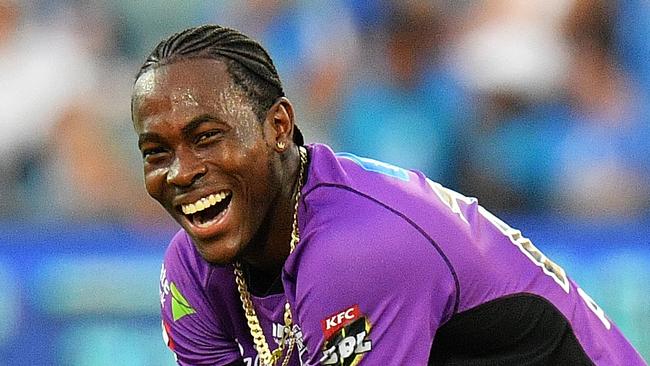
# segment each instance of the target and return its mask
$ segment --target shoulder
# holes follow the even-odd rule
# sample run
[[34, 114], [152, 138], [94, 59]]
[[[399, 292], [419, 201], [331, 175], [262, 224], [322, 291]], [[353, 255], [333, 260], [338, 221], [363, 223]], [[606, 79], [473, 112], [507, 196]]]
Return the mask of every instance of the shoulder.
[[230, 297], [231, 289], [224, 285], [234, 282], [225, 280], [229, 273], [226, 269], [213, 266], [203, 260], [196, 251], [190, 239], [182, 229], [172, 239], [166, 251], [160, 275], [160, 298], [164, 340], [174, 353], [181, 364], [194, 364], [198, 361], [219, 364], [223, 361], [232, 361], [240, 357], [238, 348], [232, 337], [232, 327], [228, 319], [233, 307], [231, 303], [233, 296]]
[[[355, 158], [344, 157], [340, 163], [347, 172], [339, 179], [333, 179], [315, 184], [304, 194], [299, 213], [301, 239], [295, 252], [288, 261], [287, 272], [296, 274], [298, 284], [303, 283], [297, 289], [299, 298], [302, 290], [319, 289], [318, 297], [336, 297], [347, 292], [357, 298], [368, 296], [376, 298], [396, 296], [400, 291], [413, 296], [429, 293], [444, 302], [451, 294], [456, 292], [456, 281], [450, 264], [444, 256], [444, 249], [439, 247], [432, 224], [445, 226], [447, 218], [437, 217], [441, 206], [440, 201], [427, 185], [426, 178], [419, 174], [388, 165], [379, 169], [380, 163], [356, 168]], [[408, 273], [418, 273], [414, 277]]]
[[[365, 282], [378, 280], [375, 284], [390, 288], [388, 281], [392, 280], [396, 283], [404, 279], [404, 269], [428, 275], [441, 281], [452, 281], [451, 274], [452, 270], [443, 258], [444, 252], [439, 246], [428, 227], [423, 226], [404, 208], [391, 202], [348, 187], [329, 186], [321, 189], [311, 198], [318, 199], [319, 205], [310, 209], [313, 211], [301, 229], [301, 239], [296, 252], [300, 266], [299, 275], [322, 279], [327, 282], [347, 281], [346, 275], [362, 277]], [[310, 198], [306, 196], [306, 205], [309, 205]]]
[[191, 240], [185, 231], [181, 229], [174, 236], [171, 240], [165, 252], [164, 259], [164, 266], [170, 271], [187, 274], [191, 274], [204, 273], [209, 271], [209, 264], [202, 259], [192, 243]]
[[206, 289], [213, 281], [212, 277], [216, 276], [215, 268], [205, 261], [199, 254], [188, 235], [184, 230], [179, 230], [172, 239], [165, 252], [164, 258], [161, 271], [161, 282], [164, 274], [170, 283], [173, 283], [177, 287], [181, 286], [187, 289], [193, 289], [192, 291], [196, 296], [204, 294]]
[[179, 289], [183, 288], [191, 298], [201, 298], [201, 301], [216, 307], [218, 302], [223, 302], [234, 289], [233, 284], [233, 274], [230, 266], [219, 266], [210, 264], [202, 258], [194, 246], [191, 240], [184, 230], [180, 230], [172, 239], [165, 253], [161, 273], [161, 292], [164, 286], [163, 280], [167, 281], [169, 286], [173, 286]]
[[188, 256], [191, 256], [191, 241], [185, 231], [181, 229], [173, 236], [168, 245], [165, 251], [164, 257], [164, 261], [167, 265], [172, 266], [184, 266], [188, 260]]
[[[461, 205], [457, 204], [459, 195], [426, 178], [422, 173], [408, 170], [383, 162], [346, 153], [335, 153], [323, 144], [310, 147], [312, 160], [299, 211], [301, 238], [305, 245], [303, 261], [321, 261], [320, 265], [344, 265], [359, 258], [373, 258], [381, 262], [399, 264], [408, 261], [411, 267], [428, 266], [433, 262], [443, 271], [453, 272], [450, 261], [445, 258], [448, 245], [458, 245], [460, 241], [468, 240], [471, 229], [460, 210], [474, 210], [476, 205], [471, 199], [463, 200]], [[443, 240], [453, 236], [453, 241]], [[325, 261], [318, 258], [330, 258]]]
[[325, 145], [314, 145], [310, 147], [311, 159], [307, 181], [303, 189], [304, 209], [309, 210], [305, 214], [310, 218], [317, 215], [321, 209], [335, 206], [339, 209], [349, 207], [353, 204], [362, 204], [364, 209], [374, 212], [384, 211], [402, 217], [403, 221], [416, 223], [424, 228], [424, 222], [441, 222], [442, 226], [460, 221], [448, 204], [441, 185], [432, 181], [419, 171], [405, 169], [388, 163], [343, 152], [335, 153]]
[[[345, 153], [334, 154], [331, 150], [318, 146], [312, 149], [313, 163], [310, 167], [308, 181], [304, 189], [299, 214], [301, 236], [307, 247], [316, 250], [318, 254], [336, 257], [340, 254], [354, 255], [355, 251], [362, 255], [372, 251], [375, 256], [382, 255], [389, 261], [404, 259], [404, 255], [395, 256], [395, 254], [407, 250], [418, 258], [425, 259], [432, 255], [444, 255], [444, 250], [437, 243], [442, 231], [455, 232], [468, 229], [462, 219], [451, 209], [438, 192], [438, 184], [429, 180], [420, 172], [407, 170], [382, 162]], [[314, 244], [320, 242], [324, 245]]]
[[184, 231], [180, 230], [172, 239], [165, 253], [160, 276], [160, 292], [163, 315], [167, 315], [175, 322], [186, 315], [196, 314], [198, 303], [204, 308], [199, 315], [203, 318], [210, 318], [212, 312], [209, 306], [210, 302], [206, 294], [206, 290], [211, 281], [212, 271], [209, 265], [200, 258], [194, 249], [190, 239]]

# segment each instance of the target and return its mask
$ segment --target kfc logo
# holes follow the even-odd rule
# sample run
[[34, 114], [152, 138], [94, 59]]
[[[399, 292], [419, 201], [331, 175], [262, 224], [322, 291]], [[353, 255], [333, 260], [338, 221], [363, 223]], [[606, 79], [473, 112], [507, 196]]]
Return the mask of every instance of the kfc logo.
[[360, 311], [358, 305], [355, 305], [347, 309], [332, 315], [321, 321], [322, 328], [326, 339], [343, 327], [348, 324], [349, 324], [360, 317]]

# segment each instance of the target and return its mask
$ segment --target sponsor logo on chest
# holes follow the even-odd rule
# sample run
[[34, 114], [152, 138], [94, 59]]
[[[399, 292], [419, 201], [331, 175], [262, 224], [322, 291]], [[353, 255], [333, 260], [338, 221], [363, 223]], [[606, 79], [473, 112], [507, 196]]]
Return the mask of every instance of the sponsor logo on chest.
[[323, 348], [323, 352], [320, 362], [324, 365], [335, 365], [350, 366], [357, 365], [361, 360], [364, 354], [368, 352], [372, 349], [372, 343], [368, 336], [371, 326], [368, 320], [361, 312], [358, 305], [355, 305], [329, 316], [321, 321], [322, 328], [325, 340]]

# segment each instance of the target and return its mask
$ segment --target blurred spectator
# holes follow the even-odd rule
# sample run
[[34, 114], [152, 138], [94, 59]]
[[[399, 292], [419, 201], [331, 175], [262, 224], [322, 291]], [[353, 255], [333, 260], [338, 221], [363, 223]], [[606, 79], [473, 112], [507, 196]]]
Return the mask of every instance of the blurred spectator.
[[557, 206], [574, 216], [593, 217], [622, 217], [633, 216], [646, 212], [650, 205], [650, 110], [645, 90], [637, 90], [619, 64], [614, 41], [615, 4], [602, 0], [577, 0], [567, 20], [566, 33], [572, 47], [572, 60], [568, 83], [568, 101], [571, 107], [569, 131], [561, 147], [558, 164], [556, 194]]
[[546, 208], [552, 184], [552, 175], [560, 144], [566, 133], [566, 109], [562, 101], [562, 92], [567, 72], [569, 54], [561, 30], [561, 25], [570, 4], [568, 0], [539, 1], [515, 0], [488, 0], [475, 3], [466, 14], [466, 24], [461, 26], [454, 52], [455, 62], [462, 81], [471, 91], [476, 108], [475, 115], [463, 136], [462, 171], [461, 190], [478, 197], [487, 208], [498, 211], [537, 210]]
[[[123, 9], [118, 8], [121, 3], [108, 3], [98, 0], [80, 2], [74, 1], [59, 10], [57, 21], [73, 34], [89, 56], [89, 61], [96, 67], [95, 82], [89, 90], [78, 99], [78, 107], [60, 119], [52, 136], [52, 152], [46, 172], [47, 193], [57, 211], [67, 217], [90, 219], [97, 218], [111, 221], [128, 219], [136, 215], [140, 219], [133, 224], [149, 225], [156, 223], [169, 226], [170, 222], [162, 214], [163, 210], [144, 193], [139, 152], [130, 117], [130, 95], [135, 69], [142, 60], [128, 61], [129, 49], [121, 47], [125, 24], [117, 20], [124, 17]], [[140, 33], [135, 33], [132, 42], [146, 42], [147, 37], [139, 38]]]
[[464, 81], [474, 92], [478, 107], [474, 123], [463, 136], [465, 140], [463, 190], [479, 197], [486, 206], [494, 210], [549, 211], [559, 210], [581, 217], [610, 217], [636, 215], [647, 211], [649, 199], [648, 153], [650, 148], [647, 118], [647, 99], [632, 85], [617, 59], [613, 25], [616, 21], [615, 3], [591, 0], [535, 2], [516, 0], [490, 0], [477, 4], [467, 26], [463, 28], [456, 51], [458, 68]]
[[[115, 38], [118, 33], [112, 26], [110, 10], [101, 4], [77, 3], [59, 7], [46, 18], [36, 16], [38, 10], [33, 3], [22, 4], [3, 0], [0, 4], [0, 24], [3, 28], [0, 40], [0, 72], [2, 76], [0, 110], [0, 163], [3, 173], [0, 177], [0, 216], [33, 216], [114, 220], [136, 213], [145, 220], [167, 221], [153, 202], [145, 198], [136, 146], [130, 125], [129, 97], [134, 66], [126, 67], [117, 52]], [[126, 154], [132, 156], [133, 166], [125, 166]]]
[[363, 37], [367, 44], [364, 48], [363, 62], [357, 71], [359, 77], [341, 104], [341, 109], [335, 133], [339, 148], [359, 155], [371, 157], [408, 168], [423, 170], [432, 178], [448, 184], [453, 180], [452, 169], [454, 165], [455, 147], [463, 105], [462, 94], [446, 68], [441, 50], [445, 44], [444, 9], [425, 1], [392, 2], [387, 17], [381, 19], [380, 26], [374, 34]]
[[621, 61], [623, 65], [634, 79], [632, 83], [642, 90], [650, 90], [650, 42], [648, 42], [648, 35], [650, 35], [650, 2], [646, 0], [617, 0], [615, 3], [617, 7], [616, 21], [614, 25], [617, 44], [615, 49], [621, 54]]
[[41, 196], [43, 159], [49, 155], [49, 140], [55, 126], [68, 114], [78, 108], [81, 96], [89, 90], [94, 82], [95, 75], [92, 64], [80, 48], [76, 39], [70, 34], [49, 25], [42, 25], [27, 21], [30, 9], [27, 5], [11, 0], [2, 0], [0, 6], [0, 72], [2, 82], [0, 86], [0, 164], [2, 173], [0, 177], [0, 215], [14, 215], [28, 211], [34, 213], [33, 207], [42, 207], [47, 197]]

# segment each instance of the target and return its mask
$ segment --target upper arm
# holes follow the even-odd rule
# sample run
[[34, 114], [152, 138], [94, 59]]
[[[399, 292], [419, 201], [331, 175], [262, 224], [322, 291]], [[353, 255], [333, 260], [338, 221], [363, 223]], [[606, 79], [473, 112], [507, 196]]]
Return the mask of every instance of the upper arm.
[[173, 352], [179, 365], [227, 365], [242, 358], [237, 344], [224, 328], [214, 307], [206, 297], [203, 278], [205, 274], [201, 268], [194, 268], [188, 264], [187, 258], [177, 252], [172, 245], [167, 253], [161, 271], [160, 282], [160, 299], [164, 341]]

